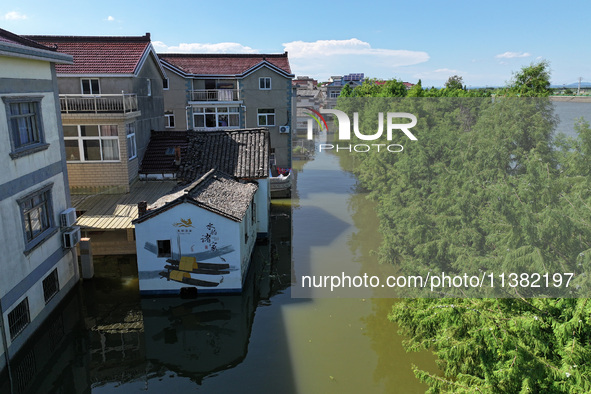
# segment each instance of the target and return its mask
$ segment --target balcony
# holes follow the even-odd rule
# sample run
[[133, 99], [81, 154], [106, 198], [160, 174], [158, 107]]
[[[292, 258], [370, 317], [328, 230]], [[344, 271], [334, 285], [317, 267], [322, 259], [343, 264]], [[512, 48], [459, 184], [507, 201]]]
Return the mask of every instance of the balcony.
[[200, 89], [198, 90], [189, 90], [191, 102], [231, 102], [240, 100], [239, 89]]
[[137, 94], [103, 94], [95, 96], [93, 95], [82, 95], [60, 94], [60, 102], [61, 112], [65, 114], [82, 113], [93, 113], [97, 114], [108, 113], [127, 113], [137, 111], [138, 109]]

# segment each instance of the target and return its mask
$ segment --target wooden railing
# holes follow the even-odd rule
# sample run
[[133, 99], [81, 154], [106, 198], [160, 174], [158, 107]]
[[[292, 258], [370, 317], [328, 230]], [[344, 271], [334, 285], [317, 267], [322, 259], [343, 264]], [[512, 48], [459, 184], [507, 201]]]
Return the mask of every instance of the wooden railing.
[[61, 113], [126, 113], [138, 110], [137, 94], [116, 94], [86, 95], [59, 94]]
[[240, 100], [239, 95], [239, 89], [200, 89], [198, 90], [189, 90], [191, 101], [236, 101]]

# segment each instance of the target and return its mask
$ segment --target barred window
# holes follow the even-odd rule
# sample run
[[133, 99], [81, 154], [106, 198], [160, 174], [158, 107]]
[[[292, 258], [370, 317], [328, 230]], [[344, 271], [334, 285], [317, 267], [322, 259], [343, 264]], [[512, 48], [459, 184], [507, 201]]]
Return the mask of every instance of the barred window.
[[17, 305], [8, 315], [8, 322], [11, 339], [12, 340], [18, 336], [25, 328], [30, 322], [29, 306], [27, 297], [22, 302]]
[[44, 298], [46, 304], [58, 293], [59, 289], [59, 281], [58, 276], [57, 269], [54, 269], [42, 282], [43, 286]]

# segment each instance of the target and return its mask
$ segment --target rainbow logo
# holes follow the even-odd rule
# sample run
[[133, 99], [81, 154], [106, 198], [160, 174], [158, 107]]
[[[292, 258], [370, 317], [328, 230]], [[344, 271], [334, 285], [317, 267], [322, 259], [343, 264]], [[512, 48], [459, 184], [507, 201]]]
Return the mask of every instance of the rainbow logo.
[[326, 131], [328, 131], [328, 127], [326, 122], [322, 115], [318, 112], [310, 107], [308, 107], [304, 108], [312, 112], [314, 114], [307, 114], [310, 116], [315, 120], [318, 125], [320, 131], [321, 129], [322, 131], [322, 123], [324, 126]]

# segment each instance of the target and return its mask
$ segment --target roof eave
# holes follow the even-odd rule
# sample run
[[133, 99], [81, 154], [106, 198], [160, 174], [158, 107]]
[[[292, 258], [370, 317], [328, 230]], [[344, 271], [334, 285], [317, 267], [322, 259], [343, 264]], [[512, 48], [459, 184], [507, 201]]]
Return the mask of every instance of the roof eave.
[[58, 64], [73, 64], [73, 57], [70, 55], [58, 52], [47, 50], [28, 47], [21, 44], [17, 44], [8, 42], [0, 42], [0, 55], [35, 60], [45, 61]]

